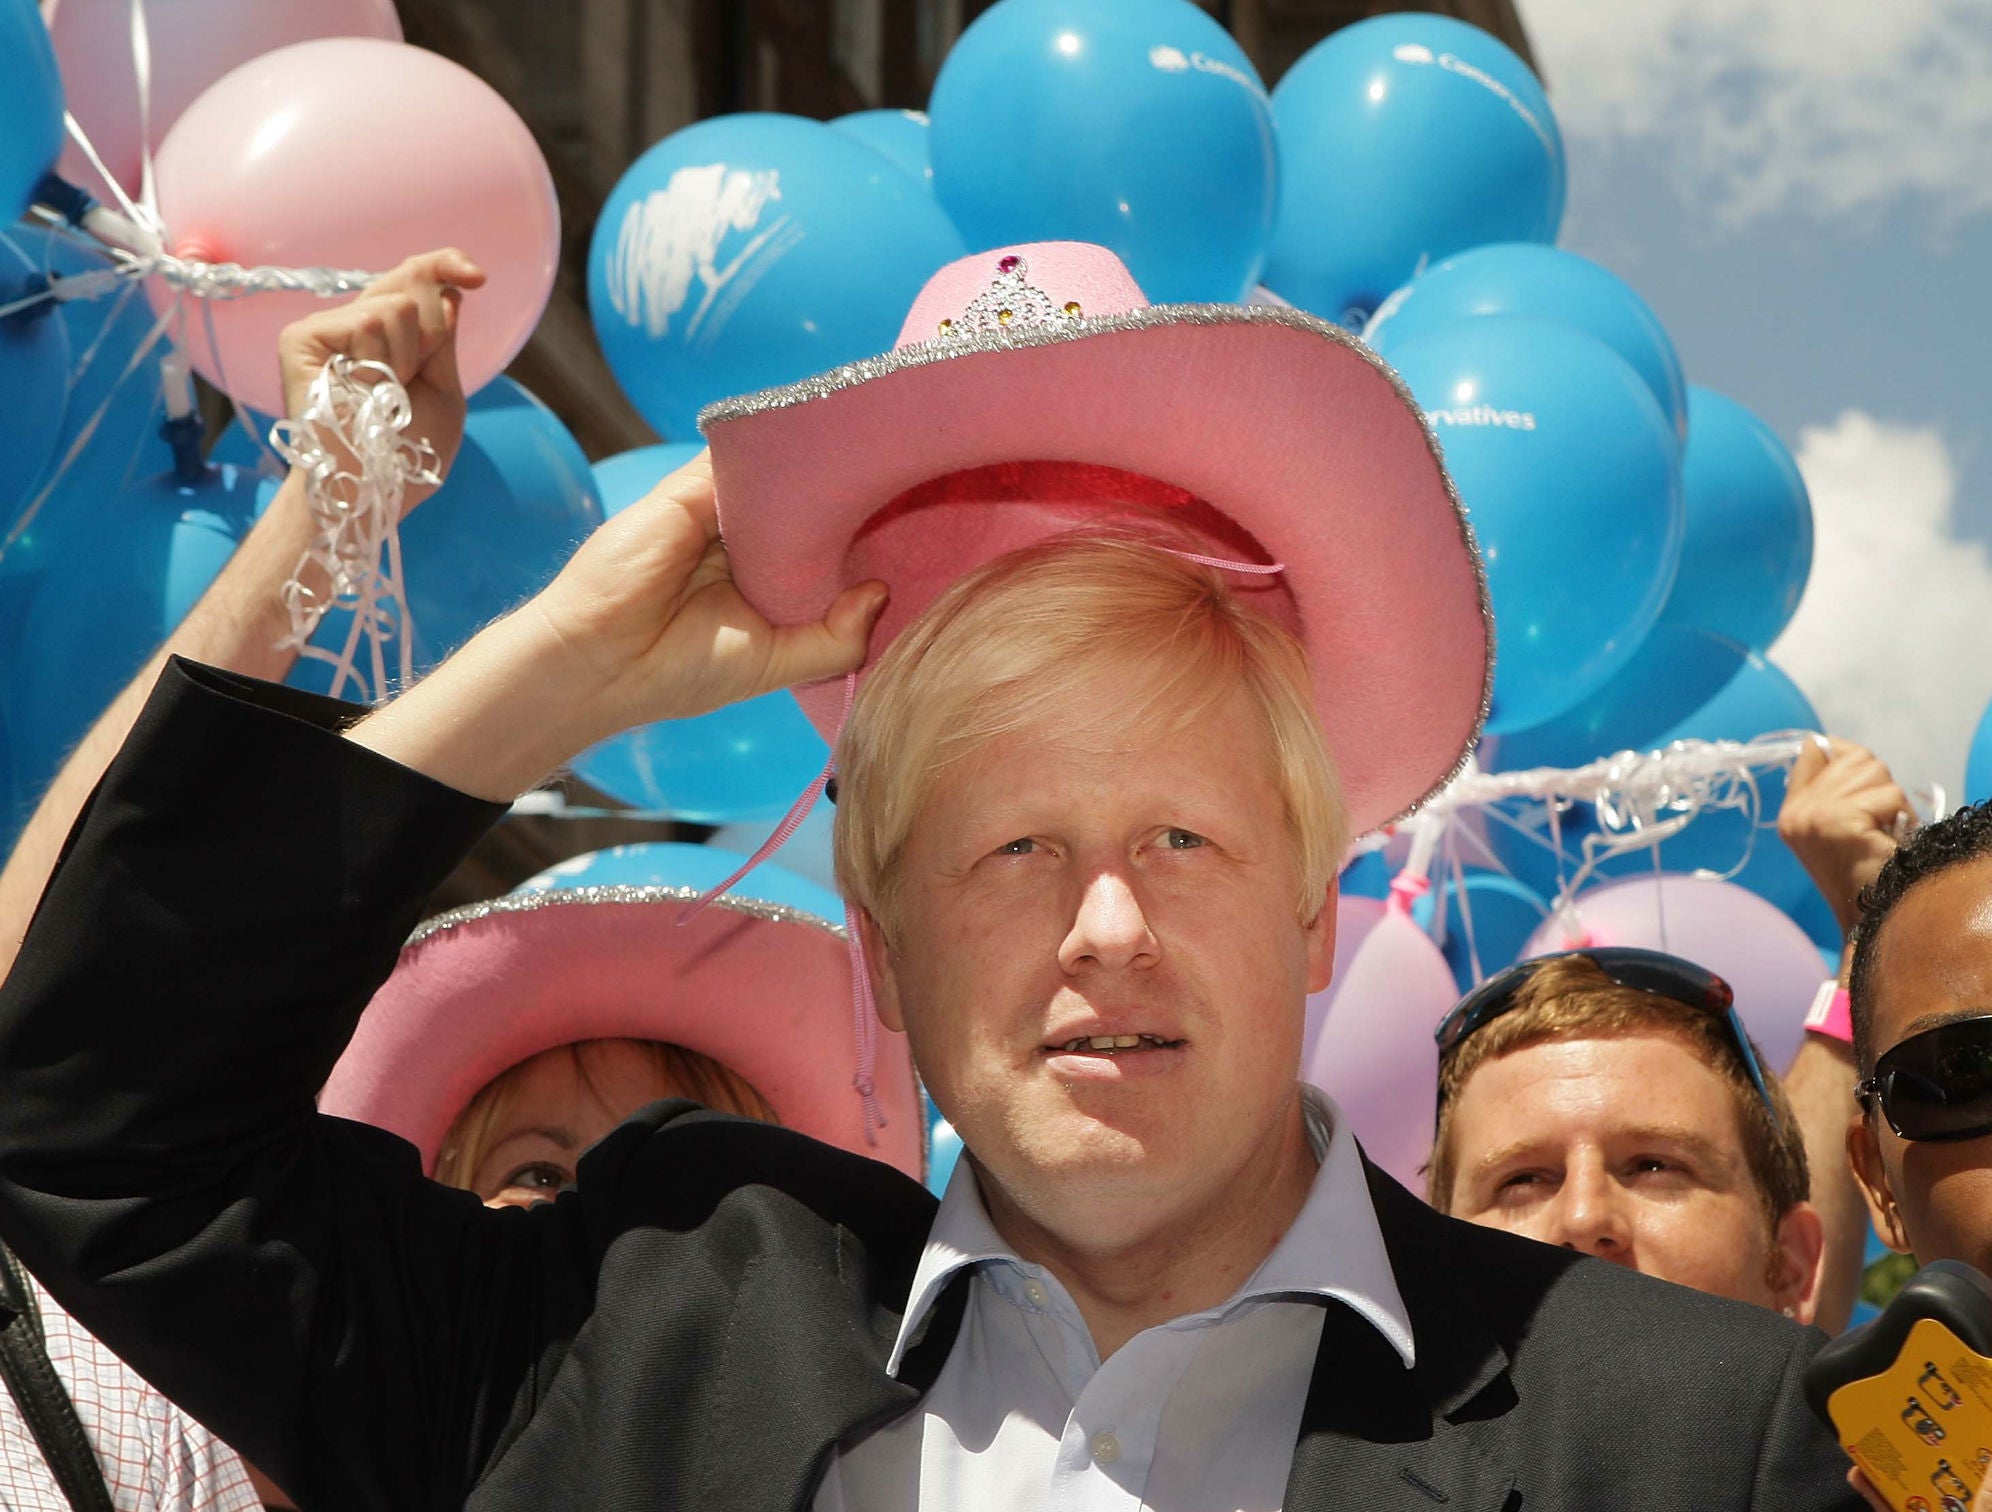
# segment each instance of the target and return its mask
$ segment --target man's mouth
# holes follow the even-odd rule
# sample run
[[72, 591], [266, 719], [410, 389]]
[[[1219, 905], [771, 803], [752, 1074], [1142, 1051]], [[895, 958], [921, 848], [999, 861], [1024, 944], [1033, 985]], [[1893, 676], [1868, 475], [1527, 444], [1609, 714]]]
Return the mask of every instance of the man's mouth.
[[1179, 1047], [1186, 1042], [1148, 1034], [1122, 1034], [1077, 1037], [1062, 1044], [1047, 1047], [1047, 1053], [1062, 1054], [1096, 1054], [1110, 1056], [1129, 1051], [1167, 1049]]

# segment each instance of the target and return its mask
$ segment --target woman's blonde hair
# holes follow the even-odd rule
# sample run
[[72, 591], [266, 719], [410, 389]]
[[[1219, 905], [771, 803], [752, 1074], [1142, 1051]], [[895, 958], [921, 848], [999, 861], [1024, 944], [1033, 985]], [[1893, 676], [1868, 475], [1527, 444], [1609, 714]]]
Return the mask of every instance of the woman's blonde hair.
[[[674, 1044], [647, 1040], [594, 1039], [567, 1044], [549, 1053], [571, 1054], [581, 1084], [599, 1101], [603, 1100], [592, 1066], [608, 1046], [627, 1045], [640, 1049], [654, 1070], [660, 1086], [659, 1096], [683, 1096], [714, 1110], [779, 1123], [772, 1106], [750, 1082], [713, 1058]], [[433, 1178], [441, 1184], [473, 1191], [475, 1179], [528, 1069], [541, 1058], [536, 1054], [504, 1071], [485, 1085], [459, 1114], [439, 1149]]]
[[896, 869], [913, 824], [939, 774], [996, 739], [1057, 712], [1068, 717], [1072, 695], [1108, 684], [1114, 688], [1113, 717], [1150, 717], [1161, 734], [1184, 727], [1235, 689], [1243, 688], [1261, 717], [1299, 864], [1298, 916], [1309, 923], [1322, 908], [1347, 846], [1346, 825], [1335, 767], [1323, 741], [1306, 654], [1295, 637], [1231, 590], [1223, 574], [1132, 534], [1091, 534], [1059, 536], [993, 560], [957, 581], [893, 642], [863, 686], [837, 748], [836, 874], [841, 888], [891, 935]]

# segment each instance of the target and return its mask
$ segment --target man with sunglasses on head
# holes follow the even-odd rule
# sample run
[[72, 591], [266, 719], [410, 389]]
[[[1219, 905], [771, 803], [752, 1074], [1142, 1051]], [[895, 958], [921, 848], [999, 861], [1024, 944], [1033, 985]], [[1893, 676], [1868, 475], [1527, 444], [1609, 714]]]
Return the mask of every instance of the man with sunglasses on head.
[[1525, 961], [1494, 976], [1465, 998], [1442, 1023], [1438, 1124], [1429, 1176], [1429, 1199], [1444, 1212], [1578, 1251], [1707, 1292], [1776, 1309], [1805, 1323], [1813, 1319], [1822, 1252], [1822, 1226], [1809, 1201], [1805, 1147], [1790, 1105], [1743, 1028], [1727, 983], [1689, 962], [1647, 949], [1600, 948]]

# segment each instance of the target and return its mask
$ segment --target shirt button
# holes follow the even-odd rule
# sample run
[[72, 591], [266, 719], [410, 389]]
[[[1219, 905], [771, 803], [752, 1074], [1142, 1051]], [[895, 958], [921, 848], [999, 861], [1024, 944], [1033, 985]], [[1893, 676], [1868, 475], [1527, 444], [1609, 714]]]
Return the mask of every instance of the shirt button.
[[1091, 1449], [1094, 1460], [1102, 1465], [1113, 1464], [1120, 1457], [1120, 1446], [1116, 1435], [1110, 1431], [1099, 1433], [1092, 1441]]
[[1033, 1278], [1026, 1281], [1025, 1291], [1028, 1298], [1033, 1305], [1040, 1308], [1044, 1307], [1048, 1301], [1048, 1292], [1041, 1282]]

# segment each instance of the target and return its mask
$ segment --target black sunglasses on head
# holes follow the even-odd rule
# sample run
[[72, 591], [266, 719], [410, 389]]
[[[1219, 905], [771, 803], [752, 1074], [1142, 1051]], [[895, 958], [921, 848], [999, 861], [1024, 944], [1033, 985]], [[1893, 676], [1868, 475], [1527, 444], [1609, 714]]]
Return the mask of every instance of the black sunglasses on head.
[[1735, 1006], [1733, 989], [1722, 978], [1686, 960], [1661, 952], [1631, 947], [1597, 947], [1532, 958], [1498, 972], [1470, 992], [1443, 1018], [1434, 1034], [1442, 1061], [1468, 1037], [1515, 1007], [1521, 989], [1545, 962], [1576, 955], [1589, 961], [1617, 986], [1643, 992], [1707, 1012], [1725, 1027], [1728, 1040], [1777, 1129], [1782, 1125], [1756, 1053]]
[[1855, 1087], [1856, 1098], [1871, 1112], [1878, 1108], [1896, 1135], [1914, 1142], [1960, 1141], [1992, 1133], [1992, 1014], [1944, 1024], [1907, 1038], [1877, 1059], [1873, 1073]]

